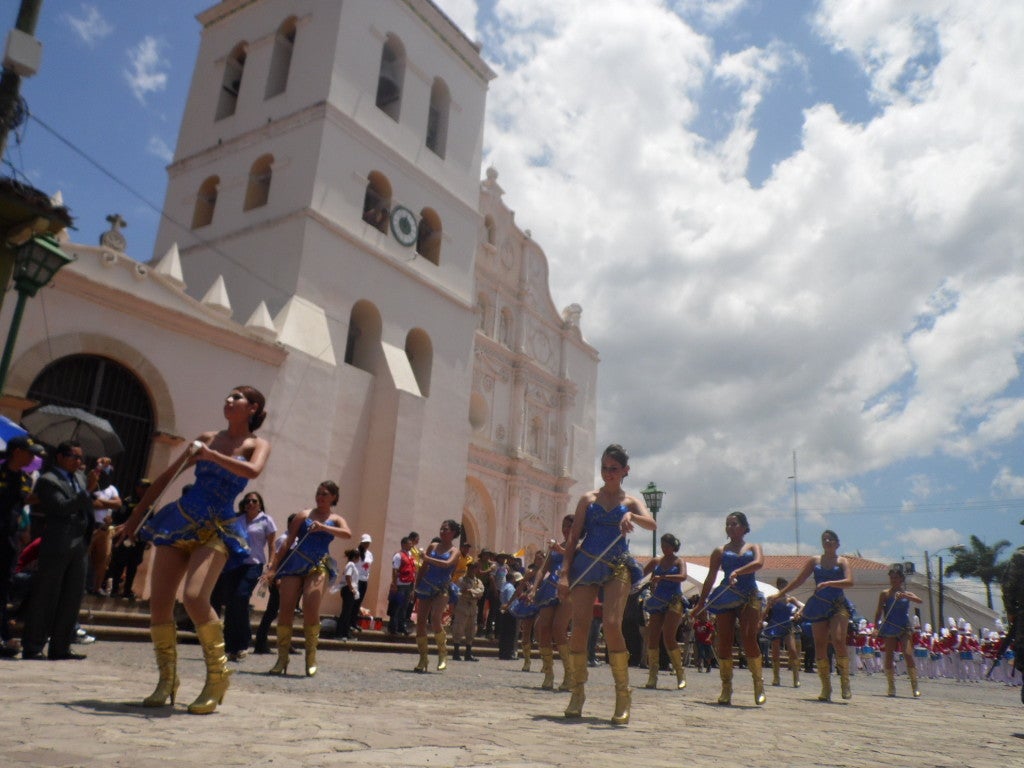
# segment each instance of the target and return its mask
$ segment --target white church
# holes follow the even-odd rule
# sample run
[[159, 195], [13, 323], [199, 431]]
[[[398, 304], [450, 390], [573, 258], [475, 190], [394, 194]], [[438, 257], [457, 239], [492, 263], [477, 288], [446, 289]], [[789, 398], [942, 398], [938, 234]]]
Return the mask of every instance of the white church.
[[[380, 614], [386, 603], [390, 558], [403, 535], [417, 529], [428, 541], [447, 517], [465, 522], [467, 541], [505, 551], [540, 548], [594, 477], [598, 352], [582, 338], [579, 304], [558, 311], [549, 294], [547, 257], [504, 204], [496, 170], [481, 168], [487, 87], [494, 74], [474, 44], [429, 0], [224, 0], [198, 15], [201, 42], [167, 186], [162, 225], [152, 261], [130, 256], [116, 218], [100, 246], [61, 242], [76, 260], [27, 306], [0, 409], [13, 420], [38, 402], [79, 406], [111, 420], [126, 446], [117, 477], [124, 493], [136, 477], [157, 475], [199, 432], [220, 427], [222, 398], [234, 385], [251, 384], [267, 395], [269, 416], [261, 432], [274, 446], [268, 468], [250, 488], [261, 493], [280, 528], [293, 511], [311, 506], [317, 483], [332, 478], [342, 487], [339, 508], [355, 535], [371, 534], [377, 559], [365, 605]], [[14, 302], [6, 301], [0, 327], [8, 327]], [[134, 587], [145, 595], [144, 572]]]

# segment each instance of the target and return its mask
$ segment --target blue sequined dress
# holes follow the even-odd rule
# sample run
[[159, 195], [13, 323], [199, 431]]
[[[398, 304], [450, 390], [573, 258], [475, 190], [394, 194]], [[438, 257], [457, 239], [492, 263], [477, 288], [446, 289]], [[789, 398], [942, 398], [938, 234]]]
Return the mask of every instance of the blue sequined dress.
[[883, 620], [879, 628], [878, 632], [881, 637], [889, 637], [900, 638], [910, 633], [910, 623], [909, 612], [910, 600], [905, 597], [895, 600], [890, 596], [884, 603]]
[[[846, 612], [848, 616], [852, 616], [854, 612], [854, 606], [846, 599], [843, 589], [835, 587], [827, 587], [816, 591], [807, 601], [803, 610], [803, 616], [805, 621], [815, 622], [827, 620], [841, 612]], [[823, 568], [819, 562], [814, 566], [813, 575], [816, 584], [844, 579], [844, 572], [842, 566], [838, 563], [831, 568]]]
[[765, 618], [767, 625], [765, 629], [765, 636], [771, 639], [785, 637], [793, 632], [792, 617], [797, 607], [790, 603], [787, 598], [782, 598], [772, 605]]
[[202, 460], [195, 464], [195, 481], [191, 488], [179, 499], [164, 506], [147, 521], [139, 532], [139, 539], [150, 542], [157, 546], [173, 546], [190, 551], [204, 545], [225, 550], [229, 556], [248, 553], [248, 546], [244, 526], [239, 525], [240, 514], [233, 501], [245, 488], [247, 479], [233, 473], [211, 461]]
[[[304, 576], [319, 569], [327, 574], [332, 583], [336, 578], [338, 572], [336, 561], [328, 555], [330, 545], [335, 537], [332, 533], [324, 531], [308, 532], [314, 521], [310, 515], [301, 524], [296, 536], [296, 544], [280, 565], [275, 575], [277, 579], [286, 576]], [[330, 527], [341, 527], [332, 520], [326, 524]]]
[[[672, 580], [660, 580], [655, 586], [652, 592], [645, 602], [644, 607], [649, 614], [660, 614], [668, 611], [682, 613], [683, 609], [683, 590], [681, 582]], [[663, 569], [660, 562], [653, 570], [653, 576], [677, 575], [681, 573], [681, 561], [677, 560], [671, 568]]]
[[[623, 504], [607, 511], [595, 501], [586, 508], [582, 543], [572, 559], [569, 584], [590, 585], [602, 585], [614, 578], [619, 578], [625, 583], [634, 585], [642, 579], [643, 571], [629, 552], [627, 540], [623, 537], [615, 541], [620, 533], [620, 522], [628, 510]], [[605, 552], [612, 542], [616, 543]]]
[[[419, 598], [429, 600], [439, 595], [447, 593], [455, 563], [443, 567], [428, 562], [415, 587], [415, 595]], [[434, 554], [435, 558], [448, 561], [451, 556], [451, 551], [441, 554]]]
[[734, 585], [729, 585], [729, 579], [732, 572], [754, 561], [757, 555], [752, 548], [740, 554], [727, 550], [722, 551], [721, 566], [724, 576], [722, 582], [713, 589], [706, 602], [708, 613], [716, 614], [739, 609], [749, 605], [758, 608], [764, 607], [764, 595], [759, 591], [754, 573], [741, 574]]
[[532, 603], [539, 608], [551, 606], [556, 606], [560, 603], [557, 594], [557, 585], [565, 555], [552, 548], [548, 558], [548, 575], [538, 588]]

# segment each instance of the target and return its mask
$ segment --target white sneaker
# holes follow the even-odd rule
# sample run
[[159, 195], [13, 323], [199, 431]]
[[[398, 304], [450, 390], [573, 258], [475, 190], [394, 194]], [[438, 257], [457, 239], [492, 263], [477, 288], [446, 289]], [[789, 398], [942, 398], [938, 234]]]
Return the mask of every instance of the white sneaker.
[[79, 627], [76, 631], [76, 637], [74, 642], [80, 644], [91, 644], [97, 641], [95, 637], [88, 634], [83, 628]]

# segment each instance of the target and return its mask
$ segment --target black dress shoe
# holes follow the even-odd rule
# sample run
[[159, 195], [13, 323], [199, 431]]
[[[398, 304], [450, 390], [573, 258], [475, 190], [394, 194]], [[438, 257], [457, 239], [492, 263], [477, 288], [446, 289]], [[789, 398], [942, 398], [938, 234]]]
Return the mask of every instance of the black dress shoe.
[[75, 660], [84, 660], [88, 657], [84, 654], [77, 653], [72, 651], [69, 651], [64, 653], [51, 655], [48, 656], [48, 660], [52, 661]]
[[31, 651], [27, 649], [22, 649], [22, 660], [45, 660], [45, 657], [41, 650]]

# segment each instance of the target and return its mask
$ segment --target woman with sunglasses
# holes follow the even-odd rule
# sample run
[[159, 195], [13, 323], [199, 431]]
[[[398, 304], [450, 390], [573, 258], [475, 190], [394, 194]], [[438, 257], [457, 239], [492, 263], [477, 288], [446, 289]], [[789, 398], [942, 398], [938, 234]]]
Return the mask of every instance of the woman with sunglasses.
[[298, 512], [289, 525], [288, 537], [283, 547], [279, 548], [270, 567], [261, 579], [266, 583], [276, 580], [278, 584], [280, 604], [277, 628], [278, 660], [267, 674], [274, 675], [286, 675], [293, 632], [292, 623], [301, 594], [306, 676], [314, 676], [317, 671], [316, 653], [320, 631], [320, 606], [329, 584], [337, 577], [337, 565], [329, 555], [330, 544], [337, 538], [351, 539], [351, 531], [343, 518], [332, 510], [339, 501], [339, 486], [329, 479], [319, 484], [315, 493], [315, 507]]
[[273, 520], [265, 511], [263, 498], [258, 492], [248, 491], [238, 503], [239, 515], [238, 522], [244, 530], [248, 546], [248, 553], [232, 556], [228, 561], [214, 591], [215, 604], [223, 607], [223, 615], [226, 649], [229, 661], [240, 661], [247, 656], [252, 637], [249, 612], [249, 602], [266, 565], [273, 553], [273, 544], [277, 529]]
[[195, 481], [181, 498], [164, 506], [149, 519], [139, 532], [139, 538], [154, 543], [151, 583], [151, 631], [160, 675], [156, 690], [141, 703], [152, 708], [174, 703], [179, 683], [176, 662], [176, 627], [173, 613], [177, 592], [184, 581], [183, 604], [196, 629], [206, 664], [206, 684], [196, 700], [187, 709], [192, 714], [209, 714], [222, 702], [230, 681], [222, 626], [210, 602], [211, 593], [230, 553], [244, 553], [248, 547], [243, 529], [236, 525], [234, 500], [249, 481], [261, 475], [270, 454], [270, 443], [254, 434], [266, 417], [264, 396], [252, 386], [238, 386], [229, 393], [222, 406], [227, 428], [203, 433], [151, 485], [115, 539], [115, 545], [134, 536], [146, 512], [184, 469], [195, 466]]

